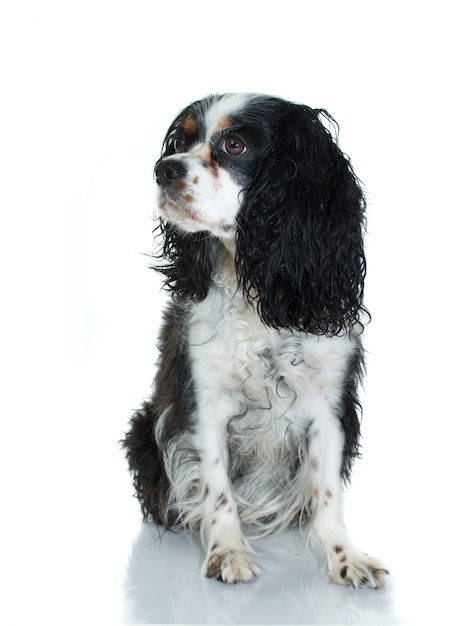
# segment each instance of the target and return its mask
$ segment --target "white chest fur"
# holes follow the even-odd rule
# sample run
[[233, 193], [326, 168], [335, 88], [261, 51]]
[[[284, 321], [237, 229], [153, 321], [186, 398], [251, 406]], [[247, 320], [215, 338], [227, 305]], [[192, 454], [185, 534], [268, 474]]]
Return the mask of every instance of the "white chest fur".
[[335, 402], [342, 387], [349, 359], [356, 347], [355, 340], [348, 336], [332, 337], [316, 336], [297, 331], [279, 330], [264, 326], [254, 308], [245, 302], [241, 295], [235, 294], [228, 288], [212, 288], [205, 301], [193, 307], [189, 329], [189, 348], [196, 388], [210, 388], [217, 397], [221, 394], [230, 395], [232, 402], [232, 410], [237, 411], [264, 409], [270, 410], [275, 419], [282, 417], [292, 419], [295, 412], [299, 421], [304, 422], [311, 417], [311, 404], [320, 398]]
[[279, 330], [264, 326], [255, 310], [230, 288], [221, 285], [211, 289], [206, 299], [192, 308], [189, 326], [189, 352], [198, 406], [196, 445], [203, 440], [202, 449], [216, 452], [205, 454], [203, 475], [213, 471], [219, 451], [219, 440], [226, 445], [222, 456], [235, 492], [240, 516], [243, 522], [254, 526], [256, 532], [264, 534], [287, 524], [310, 505], [301, 496], [312, 492], [307, 483], [311, 480], [310, 459], [317, 455], [320, 438], [316, 433], [330, 431], [337, 451], [333, 456], [334, 472], [338, 476], [342, 434], [336, 415], [350, 358], [356, 349], [356, 339], [349, 336], [329, 337], [311, 335], [297, 331]]

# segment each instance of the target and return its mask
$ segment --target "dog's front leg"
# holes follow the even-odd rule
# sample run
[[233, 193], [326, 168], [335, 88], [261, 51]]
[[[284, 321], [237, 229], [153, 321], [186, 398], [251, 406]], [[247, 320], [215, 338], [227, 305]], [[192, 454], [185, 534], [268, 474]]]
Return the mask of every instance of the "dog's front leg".
[[260, 572], [249, 544], [242, 533], [236, 504], [228, 475], [228, 454], [226, 428], [228, 418], [232, 415], [232, 402], [227, 395], [213, 397], [212, 393], [202, 393], [199, 399], [199, 419], [198, 423], [200, 442], [201, 472], [205, 486], [205, 497], [200, 531], [202, 543], [207, 552], [202, 571], [205, 576], [217, 578], [228, 583], [247, 582]]
[[343, 519], [343, 488], [340, 472], [344, 438], [339, 421], [330, 409], [328, 401], [315, 419], [310, 430], [310, 480], [312, 487], [312, 521], [311, 528], [312, 534], [321, 545], [327, 564], [331, 581], [340, 585], [363, 586], [377, 588], [382, 586], [388, 573], [387, 567], [379, 560], [369, 556], [357, 549], [350, 541]]

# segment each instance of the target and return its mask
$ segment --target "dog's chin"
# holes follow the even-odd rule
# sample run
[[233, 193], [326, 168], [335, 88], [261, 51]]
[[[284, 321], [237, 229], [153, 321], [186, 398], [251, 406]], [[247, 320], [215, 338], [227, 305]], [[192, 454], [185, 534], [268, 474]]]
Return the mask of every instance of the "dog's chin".
[[173, 224], [182, 230], [188, 232], [197, 232], [206, 230], [202, 222], [192, 208], [191, 208], [185, 203], [176, 201], [169, 198], [160, 199], [158, 207], [158, 213], [164, 220]]
[[202, 232], [207, 231], [217, 237], [224, 239], [234, 239], [235, 235], [235, 226], [222, 221], [218, 223], [213, 223], [205, 219], [195, 210], [193, 206], [183, 201], [168, 197], [160, 198], [158, 206], [158, 214], [166, 221], [176, 226], [183, 231], [190, 233]]

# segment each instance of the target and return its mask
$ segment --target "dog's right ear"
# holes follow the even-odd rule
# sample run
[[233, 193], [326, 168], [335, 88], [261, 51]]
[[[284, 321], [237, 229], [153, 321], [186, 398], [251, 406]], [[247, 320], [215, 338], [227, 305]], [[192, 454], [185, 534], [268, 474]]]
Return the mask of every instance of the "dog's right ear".
[[199, 302], [206, 298], [211, 282], [213, 269], [217, 256], [217, 242], [206, 232], [184, 232], [176, 226], [161, 219], [157, 228], [161, 234], [162, 240], [161, 252], [154, 256], [162, 262], [152, 267], [165, 276], [164, 286], [172, 293], [172, 297], [177, 301], [190, 301]]

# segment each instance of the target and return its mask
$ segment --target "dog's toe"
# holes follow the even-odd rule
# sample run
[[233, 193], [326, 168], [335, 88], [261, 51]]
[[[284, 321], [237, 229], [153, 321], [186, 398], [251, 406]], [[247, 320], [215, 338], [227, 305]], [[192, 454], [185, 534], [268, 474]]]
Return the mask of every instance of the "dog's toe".
[[384, 586], [386, 577], [389, 573], [387, 566], [377, 559], [361, 553], [355, 554], [348, 554], [347, 550], [345, 553], [340, 553], [337, 562], [331, 562], [330, 569], [330, 578], [333, 583], [352, 586], [356, 588], [363, 586], [376, 589]]

